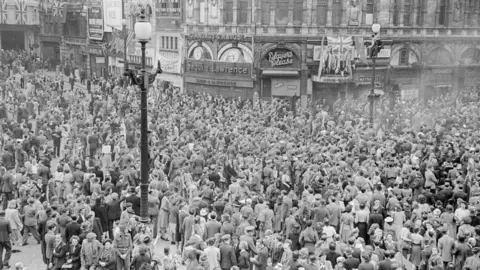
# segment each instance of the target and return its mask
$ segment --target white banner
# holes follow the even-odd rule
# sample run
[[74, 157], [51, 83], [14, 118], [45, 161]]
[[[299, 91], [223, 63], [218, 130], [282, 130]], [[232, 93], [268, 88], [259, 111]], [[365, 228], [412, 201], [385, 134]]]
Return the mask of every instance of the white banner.
[[122, 30], [123, 25], [122, 24], [122, 0], [103, 0], [104, 22], [104, 32], [112, 32], [112, 27], [119, 30]]
[[164, 72], [173, 73], [179, 73], [180, 71], [180, 57], [178, 52], [174, 52], [158, 51], [157, 54], [157, 60], [159, 60], [161, 64], [162, 69]]

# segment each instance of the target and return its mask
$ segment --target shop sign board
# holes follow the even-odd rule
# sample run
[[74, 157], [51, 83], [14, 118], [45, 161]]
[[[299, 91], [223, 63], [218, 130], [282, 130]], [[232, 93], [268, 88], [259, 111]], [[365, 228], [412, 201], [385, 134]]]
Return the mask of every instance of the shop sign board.
[[95, 40], [102, 40], [103, 38], [104, 29], [103, 14], [103, 1], [101, 0], [91, 0], [90, 3], [88, 10], [88, 34], [90, 39]]
[[253, 81], [237, 81], [220, 79], [212, 78], [201, 78], [189, 77], [185, 77], [185, 82], [190, 83], [200, 84], [207, 85], [215, 86], [228, 87], [237, 87], [252, 88], [253, 86]]
[[247, 63], [236, 63], [220, 62], [208, 60], [194, 60], [186, 59], [186, 72], [191, 73], [199, 73], [212, 75], [217, 76], [234, 76], [251, 77], [251, 69], [252, 65]]

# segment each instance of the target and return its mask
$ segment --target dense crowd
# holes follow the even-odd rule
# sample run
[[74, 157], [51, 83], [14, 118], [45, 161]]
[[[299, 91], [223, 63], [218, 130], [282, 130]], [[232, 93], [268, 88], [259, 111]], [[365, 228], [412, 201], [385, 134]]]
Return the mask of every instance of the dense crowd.
[[[306, 110], [283, 101], [246, 101], [200, 94], [186, 94], [172, 88], [162, 91], [152, 88], [149, 93], [149, 209], [150, 223], [140, 223], [139, 170], [140, 166], [138, 91], [123, 79], [86, 81], [84, 85], [74, 73], [65, 84], [63, 74], [46, 73], [39, 69], [31, 72], [24, 68], [37, 60], [24, 53], [2, 52], [0, 57], [2, 68], [10, 74], [1, 86], [1, 175], [2, 209], [0, 213], [0, 265], [9, 268], [11, 252], [22, 252], [21, 246], [38, 243], [47, 269], [141, 269], [236, 270], [258, 269], [299, 270], [347, 270], [480, 269], [480, 219], [478, 215], [480, 148], [478, 132], [479, 102], [476, 92], [456, 93], [426, 102], [398, 102], [391, 113], [382, 101], [378, 101], [375, 125], [370, 127], [365, 104], [339, 101], [330, 106], [315, 103]], [[161, 241], [166, 248], [155, 248]]]

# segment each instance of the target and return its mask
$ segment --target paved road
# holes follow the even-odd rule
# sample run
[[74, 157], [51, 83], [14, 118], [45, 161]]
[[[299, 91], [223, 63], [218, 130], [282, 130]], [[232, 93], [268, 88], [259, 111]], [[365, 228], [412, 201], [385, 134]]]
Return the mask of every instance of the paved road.
[[[10, 262], [11, 269], [14, 269], [14, 264], [21, 261], [28, 270], [45, 270], [46, 266], [43, 262], [40, 246], [41, 245], [37, 244], [33, 237], [30, 237], [29, 241], [29, 245], [21, 247], [21, 253], [13, 253]], [[155, 254], [163, 254], [164, 248], [166, 247], [170, 247], [172, 252], [176, 252], [175, 246], [170, 244], [165, 241], [160, 240], [155, 247]], [[183, 270], [186, 268], [183, 266], [178, 270]]]

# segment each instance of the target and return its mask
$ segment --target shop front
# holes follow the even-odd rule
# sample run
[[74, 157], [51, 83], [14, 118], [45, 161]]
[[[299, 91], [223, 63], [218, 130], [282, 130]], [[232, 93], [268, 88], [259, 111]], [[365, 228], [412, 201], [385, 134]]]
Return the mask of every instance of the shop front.
[[289, 97], [296, 96], [300, 97], [301, 81], [300, 71], [301, 63], [300, 58], [291, 50], [287, 48], [276, 48], [266, 53], [267, 54], [261, 60], [261, 97], [265, 98], [276, 97]]
[[[351, 92], [351, 99], [366, 99], [371, 92], [372, 86], [372, 78], [373, 74], [372, 69], [365, 68], [359, 69], [354, 73], [353, 80], [355, 87]], [[386, 70], [385, 67], [378, 67], [375, 71], [375, 89], [377, 94], [384, 94], [386, 90], [385, 87], [387, 84]]]
[[410, 68], [399, 68], [392, 70], [391, 77], [391, 81], [390, 83], [392, 87], [398, 87], [400, 91], [401, 98], [405, 100], [414, 100], [420, 98], [420, 93], [419, 88], [420, 90], [419, 79], [419, 70]]
[[43, 59], [47, 60], [49, 65], [49, 70], [55, 70], [55, 67], [60, 64], [60, 54], [61, 36], [59, 35], [40, 34], [39, 36], [40, 46], [41, 55], [43, 56]]
[[87, 48], [90, 60], [90, 69], [89, 73], [91, 77], [95, 77], [97, 78], [104, 77], [107, 70], [107, 66], [106, 59], [104, 52], [101, 46], [100, 45], [96, 45], [90, 44]]
[[451, 68], [445, 67], [438, 68], [440, 67], [431, 67], [424, 70], [426, 78], [426, 82], [424, 88], [424, 95], [426, 100], [436, 97], [445, 95], [452, 92], [454, 87], [455, 69]]
[[85, 70], [87, 69], [87, 63], [88, 55], [86, 47], [86, 39], [78, 37], [71, 37], [68, 36], [64, 37], [64, 44], [65, 42], [63, 53], [65, 59], [69, 60], [74, 67], [79, 68]]
[[185, 69], [184, 86], [187, 92], [203, 92], [215, 95], [219, 95], [227, 97], [232, 97], [245, 99], [252, 98], [253, 94], [252, 65], [249, 63], [242, 63], [220, 62], [208, 60], [199, 60], [185, 59]]

